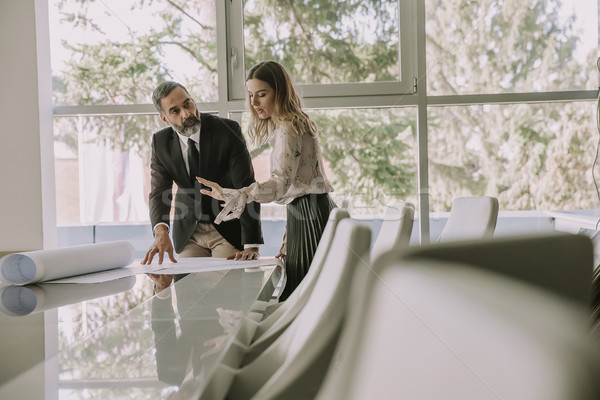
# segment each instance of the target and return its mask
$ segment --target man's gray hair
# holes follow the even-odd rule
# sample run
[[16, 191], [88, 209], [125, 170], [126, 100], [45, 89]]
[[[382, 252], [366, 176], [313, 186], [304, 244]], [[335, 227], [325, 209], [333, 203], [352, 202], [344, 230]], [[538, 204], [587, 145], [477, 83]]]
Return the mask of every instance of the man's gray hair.
[[169, 95], [175, 88], [180, 87], [185, 90], [185, 91], [189, 96], [189, 93], [186, 88], [182, 85], [176, 82], [172, 81], [166, 81], [159, 84], [157, 88], [154, 91], [152, 95], [153, 102], [158, 112], [164, 115], [165, 113], [161, 106], [161, 100]]

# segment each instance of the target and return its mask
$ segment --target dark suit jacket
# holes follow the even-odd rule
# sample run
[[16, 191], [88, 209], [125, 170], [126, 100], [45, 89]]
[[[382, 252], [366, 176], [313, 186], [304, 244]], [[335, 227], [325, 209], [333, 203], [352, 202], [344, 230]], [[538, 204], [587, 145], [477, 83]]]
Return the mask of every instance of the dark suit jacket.
[[[170, 126], [153, 134], [152, 141], [151, 172], [151, 190], [149, 198], [151, 223], [153, 227], [159, 222], [163, 222], [170, 226], [170, 217], [173, 181], [178, 187], [175, 197], [172, 233], [175, 251], [181, 252], [195, 230], [197, 221], [212, 222], [221, 209], [221, 202], [199, 192], [201, 185], [196, 181], [192, 183], [185, 167], [178, 136]], [[225, 188], [241, 188], [249, 185], [255, 181], [251, 159], [239, 125], [235, 121], [207, 114], [199, 114], [201, 119], [199, 176], [215, 182]], [[263, 244], [260, 217], [260, 203], [249, 203], [239, 220], [225, 221], [215, 226], [218, 232], [231, 244], [241, 250], [244, 244]]]

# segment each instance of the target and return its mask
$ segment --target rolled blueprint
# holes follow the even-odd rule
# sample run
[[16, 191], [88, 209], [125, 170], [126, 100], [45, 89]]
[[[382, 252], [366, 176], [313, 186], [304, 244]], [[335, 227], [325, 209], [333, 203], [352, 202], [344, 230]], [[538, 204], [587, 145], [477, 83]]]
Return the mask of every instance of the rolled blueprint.
[[0, 259], [0, 281], [17, 285], [22, 285], [103, 271], [127, 266], [133, 261], [135, 254], [135, 248], [127, 241], [112, 241], [92, 244], [45, 250], [9, 254]]
[[100, 283], [80, 284], [46, 284], [19, 286], [12, 285], [3, 287], [0, 287], [0, 310], [11, 316], [23, 316], [48, 310], [59, 307], [84, 301], [103, 297], [123, 292], [132, 288], [137, 280], [135, 276], [128, 277]]

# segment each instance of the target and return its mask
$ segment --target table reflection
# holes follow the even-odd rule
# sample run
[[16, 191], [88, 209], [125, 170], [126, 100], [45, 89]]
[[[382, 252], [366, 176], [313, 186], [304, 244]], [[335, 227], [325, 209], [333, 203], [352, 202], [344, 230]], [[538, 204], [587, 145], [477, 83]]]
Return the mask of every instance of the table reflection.
[[22, 286], [13, 285], [5, 286], [0, 288], [0, 310], [5, 313], [11, 316], [23, 316], [89, 300], [108, 296], [127, 291], [135, 286], [136, 276], [132, 276], [107, 282], [88, 284], [54, 284], [50, 283], [42, 284], [34, 284]]
[[[169, 394], [168, 399], [188, 399], [198, 396], [205, 378], [210, 372], [220, 356], [220, 352], [237, 328], [244, 313], [242, 309], [251, 297], [247, 295], [252, 292], [257, 293], [255, 288], [248, 293], [231, 291], [211, 290], [211, 288], [217, 287], [228, 271], [202, 273], [202, 280], [192, 279], [185, 279], [154, 297], [152, 301], [152, 328], [154, 336], [157, 373], [159, 380], [173, 386], [173, 391]], [[248, 274], [239, 275], [242, 281], [247, 280]], [[240, 288], [247, 287], [243, 283]]]

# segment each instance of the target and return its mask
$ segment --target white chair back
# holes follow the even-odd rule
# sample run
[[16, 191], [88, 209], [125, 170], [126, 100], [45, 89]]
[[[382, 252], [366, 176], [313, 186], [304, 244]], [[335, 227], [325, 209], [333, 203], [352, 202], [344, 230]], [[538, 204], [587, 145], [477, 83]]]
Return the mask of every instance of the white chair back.
[[591, 288], [593, 264], [593, 246], [589, 238], [583, 235], [577, 235], [552, 232], [545, 234], [506, 236], [486, 239], [477, 239], [417, 246], [413, 246], [403, 252], [396, 252], [397, 258], [424, 258], [442, 261], [450, 261], [473, 265], [485, 270], [497, 272], [538, 286], [576, 302], [587, 309], [591, 303]]
[[289, 400], [312, 398], [320, 386], [335, 346], [346, 309], [352, 279], [356, 268], [369, 268], [368, 250], [371, 240], [371, 232], [369, 226], [347, 219], [340, 222], [320, 275], [304, 307], [286, 330], [266, 349], [255, 360], [240, 369], [223, 363], [209, 380], [201, 398], [214, 400], [226, 397], [230, 399], [261, 399], [284, 398]]
[[474, 197], [459, 197], [454, 199], [447, 222], [442, 231], [438, 240], [440, 242], [455, 240], [474, 239], [492, 237], [496, 226], [499, 206], [497, 198], [486, 196], [476, 196]]
[[400, 201], [391, 206], [387, 207], [381, 227], [376, 239], [371, 250], [371, 259], [374, 260], [383, 253], [394, 248], [408, 247], [414, 220], [414, 205], [409, 202], [404, 202]]
[[407, 399], [435, 400], [442, 399], [495, 399], [552, 400], [582, 399], [589, 400], [600, 398], [600, 353], [597, 344], [590, 338], [587, 314], [564, 299], [515, 279], [467, 265], [422, 259], [392, 261], [386, 265], [377, 265], [365, 297], [358, 299], [348, 307], [356, 310], [345, 329], [342, 341], [318, 396], [318, 400]]
[[326, 258], [330, 250], [339, 222], [349, 217], [349, 212], [345, 209], [336, 208], [331, 211], [329, 218], [318, 245], [312, 262], [307, 274], [295, 290], [290, 295], [287, 300], [280, 305], [274, 312], [270, 314], [258, 324], [252, 340], [248, 344], [252, 346], [247, 353], [248, 362], [253, 357], [258, 354], [278, 337], [289, 325], [296, 317], [303, 308], [315, 286], [323, 267]]

